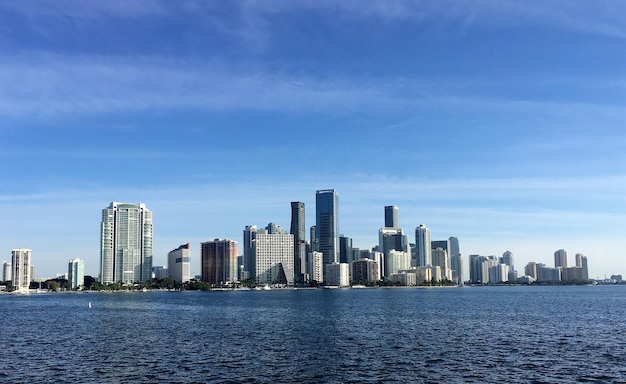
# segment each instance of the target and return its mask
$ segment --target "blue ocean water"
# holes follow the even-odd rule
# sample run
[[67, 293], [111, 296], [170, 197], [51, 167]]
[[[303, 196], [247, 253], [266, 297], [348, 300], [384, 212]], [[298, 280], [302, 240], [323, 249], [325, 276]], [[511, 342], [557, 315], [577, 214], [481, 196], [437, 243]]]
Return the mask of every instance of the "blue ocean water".
[[0, 382], [115, 383], [283, 383], [346, 383], [411, 382], [422, 383], [465, 382], [569, 383], [576, 382], [626, 382], [626, 286], [558, 286], [554, 287], [481, 287], [422, 289], [370, 289], [197, 292], [101, 293], [23, 295], [0, 295]]

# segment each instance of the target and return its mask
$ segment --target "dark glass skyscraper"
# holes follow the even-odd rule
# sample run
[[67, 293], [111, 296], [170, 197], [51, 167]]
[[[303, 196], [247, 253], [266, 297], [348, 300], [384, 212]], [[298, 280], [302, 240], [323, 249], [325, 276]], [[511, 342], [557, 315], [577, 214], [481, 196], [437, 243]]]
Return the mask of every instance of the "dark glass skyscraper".
[[342, 263], [350, 263], [353, 259], [353, 254], [352, 239], [344, 236], [339, 236], [339, 261]]
[[306, 272], [306, 249], [305, 226], [305, 206], [303, 202], [291, 202], [291, 222], [290, 233], [294, 235], [294, 279], [296, 283], [303, 282], [303, 276]]
[[244, 271], [242, 279], [255, 279], [256, 263], [255, 255], [253, 251], [253, 243], [256, 238], [257, 231], [257, 227], [253, 225], [249, 225], [251, 226], [246, 226], [243, 232], [243, 257]]
[[385, 215], [385, 227], [388, 228], [398, 228], [399, 224], [398, 217], [398, 208], [395, 206], [385, 206], [384, 211]]
[[338, 225], [338, 197], [333, 188], [328, 190], [318, 190], [316, 193], [316, 238], [318, 243], [317, 247], [319, 252], [323, 253], [323, 264], [330, 264], [339, 262], [338, 254], [339, 248]]

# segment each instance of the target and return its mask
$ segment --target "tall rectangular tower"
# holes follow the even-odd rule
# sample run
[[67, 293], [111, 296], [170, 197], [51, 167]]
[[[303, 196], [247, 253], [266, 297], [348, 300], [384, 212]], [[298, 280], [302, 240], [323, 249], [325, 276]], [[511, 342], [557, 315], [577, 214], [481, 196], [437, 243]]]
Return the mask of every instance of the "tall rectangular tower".
[[415, 240], [416, 248], [416, 254], [417, 266], [426, 266], [432, 264], [431, 250], [430, 229], [422, 224], [416, 228], [416, 242]]
[[11, 262], [3, 262], [2, 281], [6, 282], [7, 281], [11, 281], [12, 279], [12, 266]]
[[12, 284], [14, 288], [19, 291], [28, 291], [32, 277], [31, 261], [32, 250], [28, 249], [12, 249]]
[[567, 253], [564, 249], [560, 249], [556, 251], [555, 250], [554, 256], [555, 264], [555, 268], [563, 267], [567, 267], [568, 266], [567, 259]]
[[74, 259], [70, 259], [68, 265], [68, 282], [70, 289], [75, 290], [81, 288], [84, 284], [84, 261], [79, 258]]
[[462, 285], [464, 280], [463, 272], [463, 268], [462, 257], [460, 251], [459, 243], [458, 238], [454, 237], [450, 237], [448, 240], [450, 248], [451, 267], [453, 271], [456, 282], [458, 285]]
[[303, 275], [306, 274], [306, 243], [305, 212], [305, 206], [303, 202], [291, 202], [291, 225], [290, 232], [294, 237], [294, 278], [297, 283], [303, 282]]
[[290, 234], [258, 234], [254, 243], [254, 249], [256, 261], [256, 284], [280, 284], [293, 285], [294, 281], [294, 270], [293, 264], [294, 258], [293, 253], [294, 235]]
[[318, 190], [316, 193], [316, 230], [317, 250], [323, 254], [323, 260], [324, 264], [331, 264], [339, 262], [338, 256], [339, 252], [338, 211], [338, 197], [333, 188], [328, 190]]
[[385, 206], [384, 208], [385, 222], [385, 227], [388, 228], [398, 228], [399, 226], [398, 215], [398, 210], [397, 206]]
[[112, 202], [109, 207], [102, 210], [101, 235], [100, 280], [103, 284], [120, 282], [129, 284], [151, 280], [152, 274], [153, 242], [153, 235], [152, 212], [146, 208], [145, 204], [132, 204]]
[[253, 243], [256, 237], [257, 231], [257, 227], [254, 225], [249, 225], [244, 228], [243, 234], [243, 256], [244, 272], [242, 277], [244, 280], [249, 279], [255, 279], [256, 264], [254, 256], [253, 247]]
[[201, 243], [201, 276], [203, 282], [207, 282], [214, 285], [235, 282], [237, 278], [237, 249], [235, 241], [228, 239], [214, 239], [214, 240]]
[[190, 279], [190, 244], [186, 243], [173, 250], [168, 253], [168, 276], [174, 280], [175, 282], [180, 284], [188, 282]]

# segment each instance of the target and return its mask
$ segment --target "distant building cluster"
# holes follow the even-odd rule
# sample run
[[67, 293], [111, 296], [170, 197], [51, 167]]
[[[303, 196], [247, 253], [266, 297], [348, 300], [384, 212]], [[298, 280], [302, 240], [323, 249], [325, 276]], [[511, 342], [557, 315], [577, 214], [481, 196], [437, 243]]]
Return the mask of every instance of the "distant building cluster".
[[[201, 281], [216, 286], [231, 286], [245, 281], [248, 285], [312, 286], [321, 285], [336, 286], [385, 284], [411, 286], [430, 284], [464, 285], [463, 264], [458, 238], [453, 237], [443, 240], [431, 240], [430, 228], [423, 224], [416, 227], [412, 244], [399, 224], [398, 207], [392, 205], [384, 207], [384, 226], [378, 230], [378, 244], [370, 249], [360, 249], [353, 246], [351, 238], [340, 233], [338, 224], [339, 212], [338, 195], [334, 189], [316, 190], [315, 207], [315, 225], [310, 226], [306, 240], [305, 203], [296, 201], [291, 203], [291, 221], [289, 231], [272, 222], [262, 228], [252, 225], [244, 226], [241, 256], [235, 240], [216, 238], [200, 244]], [[102, 210], [99, 282], [103, 284], [117, 283], [132, 284], [158, 279], [170, 278], [179, 285], [191, 281], [191, 264], [190, 243], [182, 244], [167, 254], [167, 266], [153, 266], [153, 233], [152, 212], [143, 204], [134, 204], [114, 202]], [[469, 284], [529, 283], [580, 283], [589, 281], [587, 257], [579, 252], [575, 257], [575, 266], [568, 267], [567, 251], [561, 249], [554, 252], [554, 267], [532, 262], [527, 264], [522, 275], [515, 269], [513, 252], [505, 251], [501, 257], [469, 255]], [[3, 262], [2, 281], [10, 282], [14, 290], [28, 290], [34, 274], [31, 249], [13, 249], [11, 262]], [[69, 289], [80, 290], [84, 283], [84, 261], [78, 258], [69, 260], [67, 274], [62, 276], [67, 280]]]
[[[440, 241], [431, 241], [429, 229], [424, 225], [417, 227], [415, 233], [415, 243], [410, 243], [408, 237], [399, 226], [397, 206], [384, 206], [384, 226], [379, 231], [379, 244], [371, 249], [362, 250], [353, 246], [351, 238], [340, 233], [338, 224], [339, 210], [338, 195], [334, 189], [316, 191], [316, 223], [309, 228], [309, 242], [306, 238], [305, 206], [303, 202], [291, 202], [291, 224], [289, 232], [274, 223], [270, 223], [263, 228], [248, 224], [243, 231], [243, 256], [238, 256], [231, 250], [237, 245], [233, 239], [218, 239], [202, 244], [202, 280], [212, 284], [230, 284], [240, 281], [247, 281], [259, 285], [280, 285], [289, 286], [324, 284], [328, 286], [369, 285], [380, 282], [403, 285], [417, 285], [445, 281], [451, 284], [463, 284], [462, 262], [458, 239], [454, 237]], [[205, 246], [228, 243], [223, 252], [204, 252]], [[221, 266], [218, 274], [208, 273], [214, 269], [204, 269], [208, 266]], [[231, 267], [236, 264], [238, 269]]]
[[501, 257], [491, 256], [469, 255], [470, 269], [470, 278], [469, 282], [473, 284], [497, 284], [510, 282], [515, 283], [523, 283], [527, 284], [536, 282], [552, 284], [555, 283], [566, 283], [570, 284], [585, 283], [589, 281], [587, 257], [581, 253], [577, 253], [575, 257], [576, 266], [568, 267], [567, 251], [561, 249], [554, 252], [554, 268], [541, 263], [531, 262], [525, 266], [523, 276], [514, 267], [514, 258], [512, 252], [508, 251], [504, 252]]

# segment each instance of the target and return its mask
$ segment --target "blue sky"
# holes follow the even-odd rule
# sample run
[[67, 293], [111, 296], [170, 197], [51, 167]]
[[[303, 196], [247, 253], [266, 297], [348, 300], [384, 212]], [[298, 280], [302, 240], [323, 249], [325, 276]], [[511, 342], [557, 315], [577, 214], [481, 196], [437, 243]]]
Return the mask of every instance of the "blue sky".
[[414, 241], [414, 228], [423, 223], [430, 227], [433, 239], [459, 237], [462, 254], [500, 255], [508, 249], [514, 253], [518, 270], [531, 260], [553, 265], [553, 251], [566, 248], [572, 265], [577, 251], [588, 255], [591, 277], [625, 272], [626, 174], [626, 108], [626, 3], [619, 1], [365, 1], [122, 1], [100, 2], [54, 1], [4, 2], [0, 7], [0, 250], [9, 261], [12, 248], [32, 248], [37, 278], [65, 272], [68, 258], [84, 258], [87, 274], [98, 274], [100, 214], [111, 201], [145, 202], [154, 214], [155, 265], [166, 264], [166, 253], [184, 242], [192, 243], [193, 273], [199, 273], [199, 242], [219, 237], [241, 241], [244, 225], [275, 223], [289, 228], [290, 201], [305, 201], [308, 226], [315, 224], [315, 190], [333, 188], [339, 193], [340, 232], [353, 238], [355, 247], [368, 248], [376, 244], [385, 205], [398, 205], [401, 225]]

